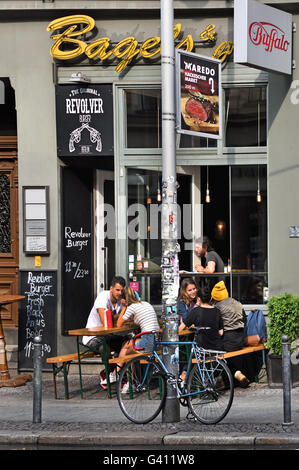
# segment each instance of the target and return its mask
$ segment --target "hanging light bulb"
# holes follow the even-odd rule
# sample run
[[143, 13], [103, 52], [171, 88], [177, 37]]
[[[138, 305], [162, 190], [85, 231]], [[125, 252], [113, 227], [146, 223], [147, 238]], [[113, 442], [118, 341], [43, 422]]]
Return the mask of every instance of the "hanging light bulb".
[[211, 201], [209, 189], [208, 171], [208, 166], [207, 168], [207, 183], [206, 192], [205, 201], [206, 203], [210, 203]]
[[160, 183], [158, 179], [157, 197], [157, 202], [161, 202], [162, 198], [160, 188]]
[[259, 171], [259, 165], [258, 168], [258, 180], [257, 195], [257, 201], [259, 204], [262, 200], [262, 199], [260, 191], [260, 186]]
[[160, 178], [158, 173], [158, 180], [157, 195], [157, 202], [161, 202], [162, 199], [160, 187]]
[[260, 191], [258, 188], [257, 193], [257, 201], [259, 204], [262, 200], [261, 193], [260, 195]]

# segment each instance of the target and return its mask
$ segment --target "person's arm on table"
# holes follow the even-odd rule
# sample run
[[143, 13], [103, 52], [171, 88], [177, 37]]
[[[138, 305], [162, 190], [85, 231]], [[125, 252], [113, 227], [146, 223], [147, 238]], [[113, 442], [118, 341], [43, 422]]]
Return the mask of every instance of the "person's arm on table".
[[125, 322], [126, 320], [123, 319], [123, 315], [124, 315], [127, 309], [127, 304], [124, 298], [121, 300], [122, 304], [122, 310], [121, 310], [117, 319], [116, 325], [117, 327], [121, 327]]

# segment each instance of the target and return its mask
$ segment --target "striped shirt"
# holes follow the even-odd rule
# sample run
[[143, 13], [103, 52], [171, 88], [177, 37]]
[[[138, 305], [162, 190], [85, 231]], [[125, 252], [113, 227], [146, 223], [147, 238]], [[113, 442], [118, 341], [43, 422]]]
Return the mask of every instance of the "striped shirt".
[[157, 315], [153, 307], [147, 302], [143, 301], [139, 303], [132, 304], [128, 306], [122, 318], [125, 320], [133, 320], [135, 324], [139, 326], [142, 332], [147, 331], [159, 330], [159, 326], [158, 322]]

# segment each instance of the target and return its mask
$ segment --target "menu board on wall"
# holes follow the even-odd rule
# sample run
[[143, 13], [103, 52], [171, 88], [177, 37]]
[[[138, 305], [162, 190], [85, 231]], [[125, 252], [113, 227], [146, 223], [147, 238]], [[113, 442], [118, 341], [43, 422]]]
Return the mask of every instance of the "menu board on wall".
[[73, 85], [60, 85], [56, 86], [56, 115], [57, 137], [57, 150], [58, 156], [64, 157], [95, 156], [97, 157], [113, 155], [113, 105], [112, 84], [75, 84]]
[[84, 328], [93, 302], [94, 271], [93, 266], [93, 218], [92, 205], [93, 201], [92, 197], [93, 191], [93, 175], [91, 170], [83, 169], [77, 170], [66, 167], [62, 169], [62, 242], [62, 330], [65, 335], [69, 329]]
[[46, 358], [57, 355], [56, 347], [57, 321], [57, 271], [47, 271], [33, 270], [31, 271], [20, 271], [20, 294], [26, 297], [20, 304], [19, 317], [19, 344], [18, 361], [20, 370], [33, 370], [33, 363], [34, 337], [41, 336], [42, 340], [42, 368], [46, 370], [52, 368], [51, 364], [46, 364]]

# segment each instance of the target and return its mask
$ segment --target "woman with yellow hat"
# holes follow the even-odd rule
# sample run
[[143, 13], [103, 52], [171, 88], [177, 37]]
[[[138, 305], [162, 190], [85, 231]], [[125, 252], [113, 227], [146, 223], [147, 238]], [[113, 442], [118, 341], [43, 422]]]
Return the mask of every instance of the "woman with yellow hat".
[[[230, 297], [226, 288], [224, 281], [219, 281], [212, 290], [211, 296], [215, 306], [220, 310], [223, 323], [224, 332], [223, 337], [223, 349], [228, 352], [238, 350], [244, 348], [244, 327], [246, 320], [246, 316], [242, 304], [236, 300]], [[246, 366], [244, 356], [238, 356], [240, 357], [229, 358], [227, 362], [232, 374], [242, 387], [247, 387], [250, 383], [247, 377], [242, 372], [246, 371]]]

